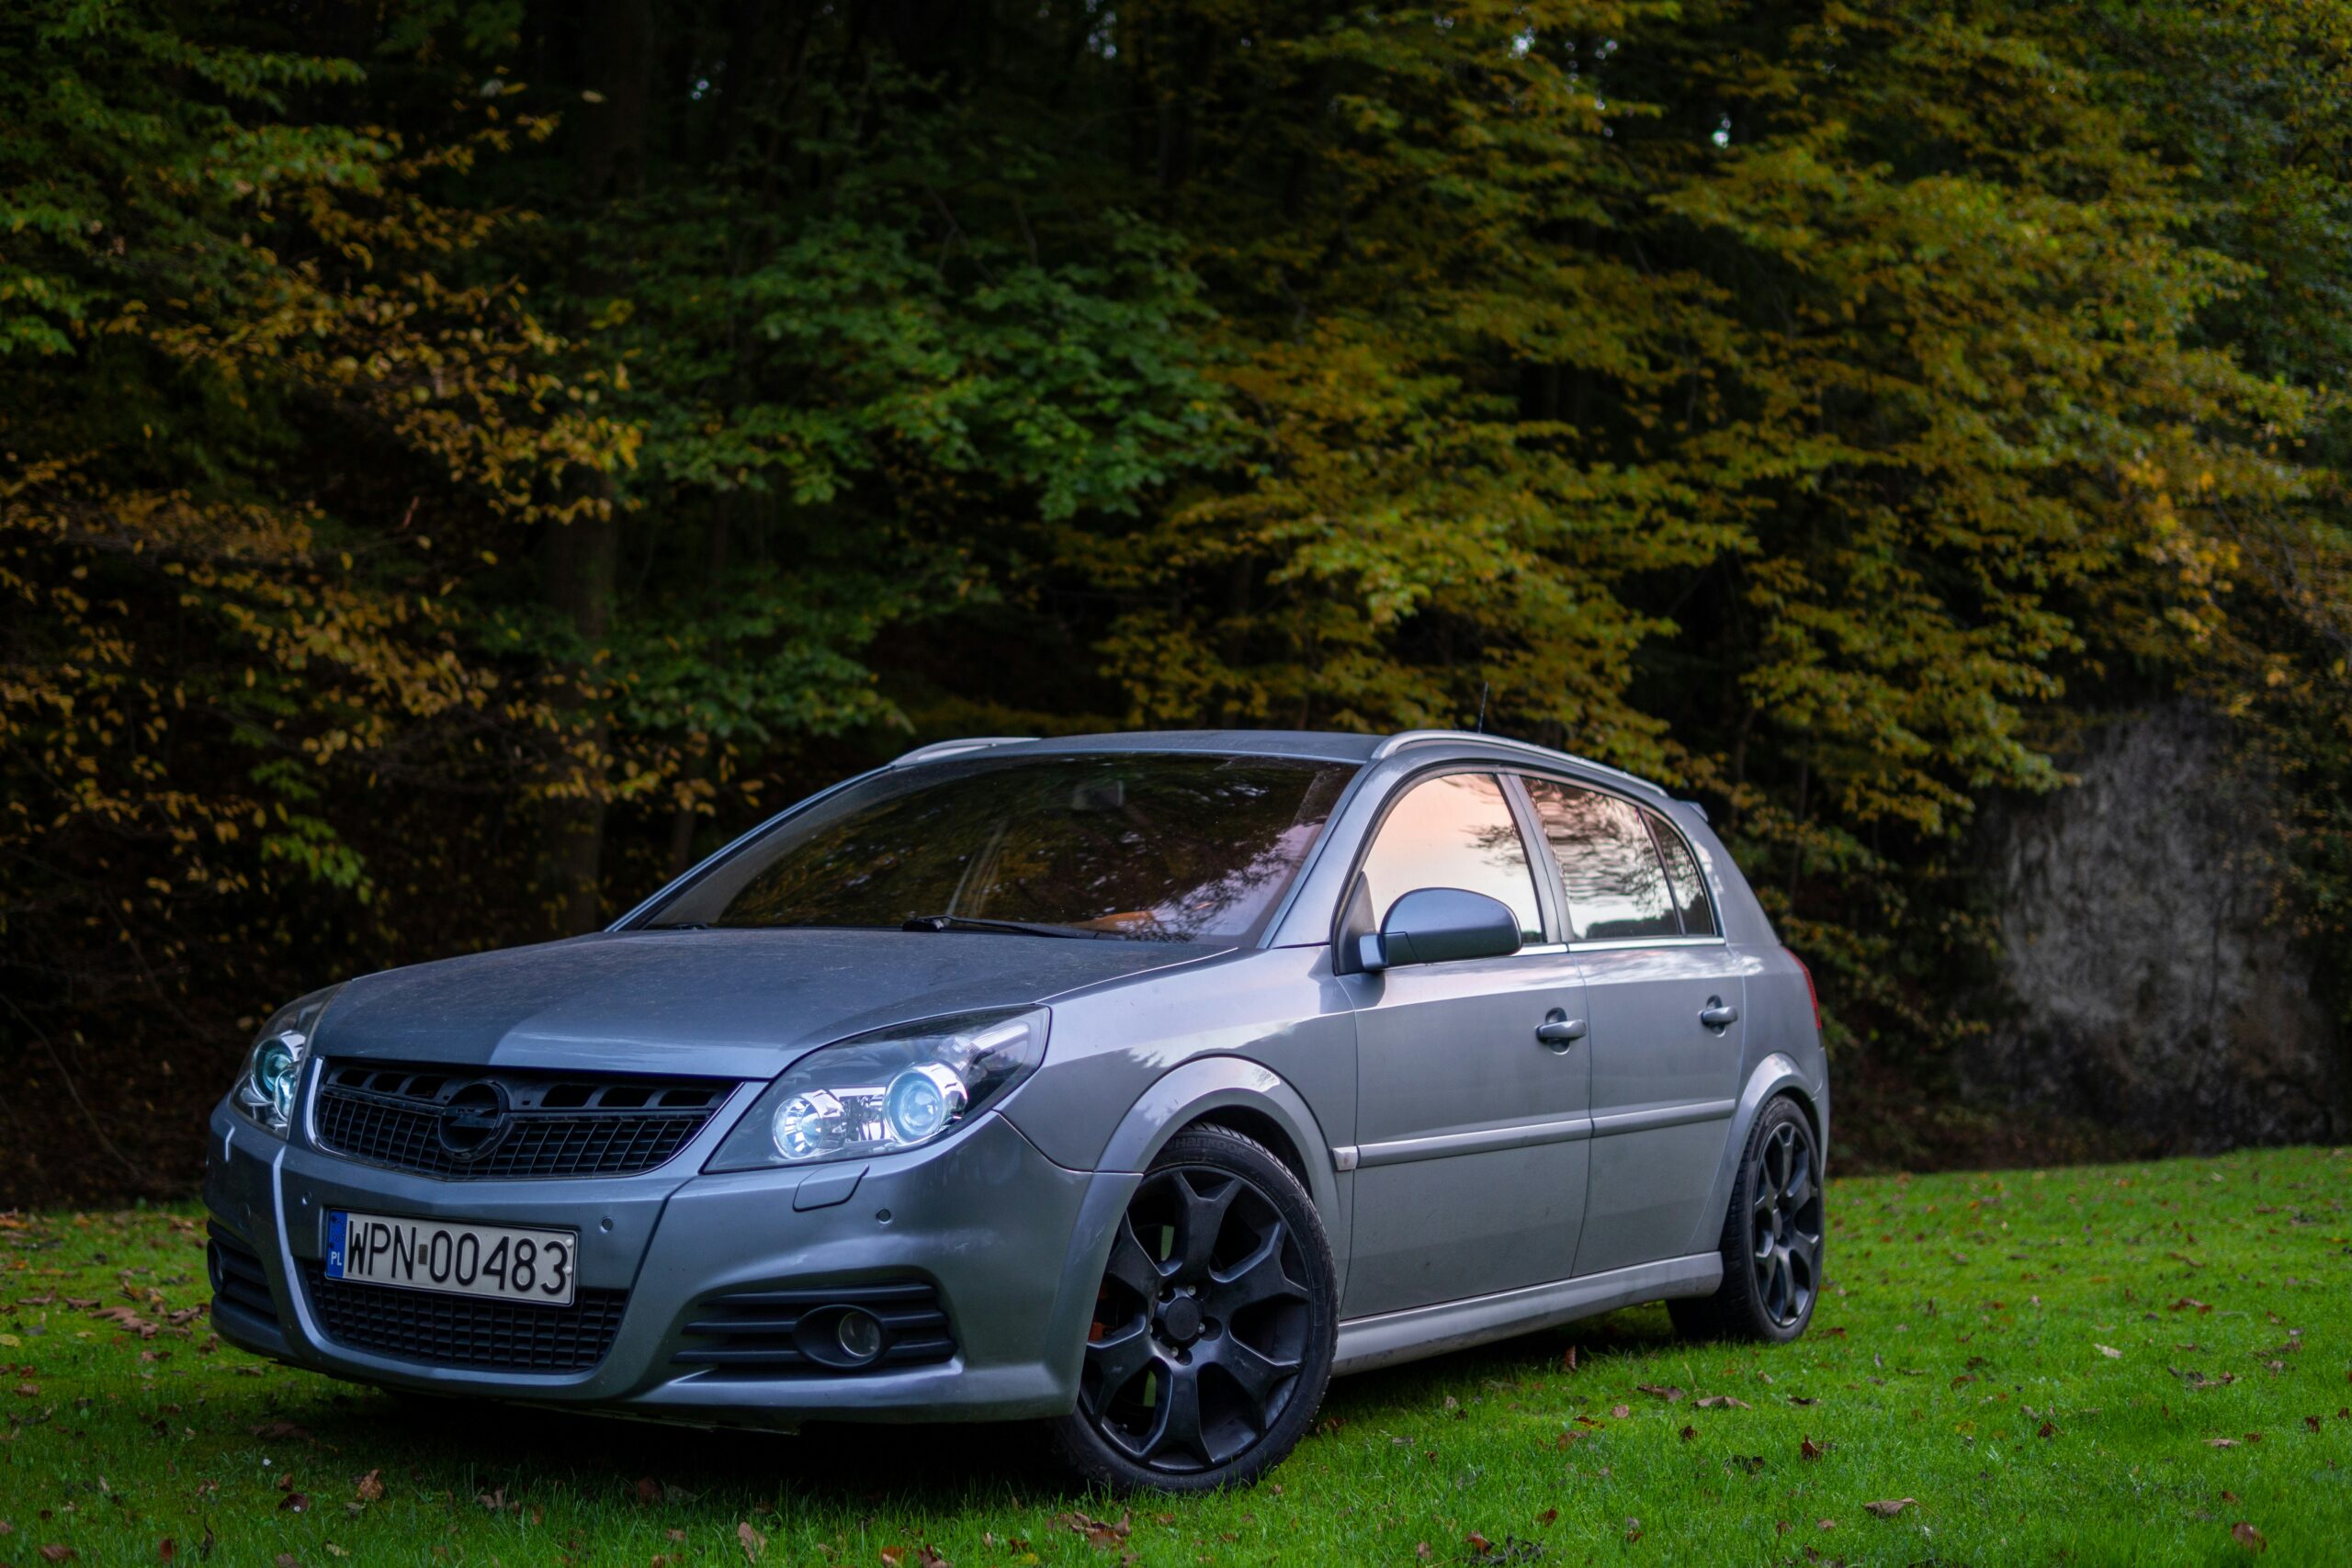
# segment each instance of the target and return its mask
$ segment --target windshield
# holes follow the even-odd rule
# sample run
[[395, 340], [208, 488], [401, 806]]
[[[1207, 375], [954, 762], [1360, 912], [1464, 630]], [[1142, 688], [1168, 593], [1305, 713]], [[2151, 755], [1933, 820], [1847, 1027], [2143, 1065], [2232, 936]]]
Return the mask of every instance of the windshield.
[[1320, 761], [1177, 753], [1123, 753], [957, 761], [880, 774], [822, 802], [746, 847], [650, 917], [650, 926], [899, 928], [921, 920], [930, 930], [980, 929], [989, 921], [1053, 929], [1045, 932], [1170, 942], [1235, 942], [1251, 939], [1306, 855], [1353, 767]]

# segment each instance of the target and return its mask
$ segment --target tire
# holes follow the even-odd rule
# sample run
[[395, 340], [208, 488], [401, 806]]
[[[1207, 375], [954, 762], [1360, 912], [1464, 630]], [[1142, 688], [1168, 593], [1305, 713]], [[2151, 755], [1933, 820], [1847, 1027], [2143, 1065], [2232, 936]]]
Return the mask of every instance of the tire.
[[1713, 1295], [1668, 1301], [1668, 1311], [1677, 1330], [1687, 1337], [1786, 1344], [1804, 1334], [1819, 1293], [1826, 1238], [1820, 1153], [1810, 1120], [1794, 1101], [1783, 1096], [1769, 1101], [1751, 1127], [1722, 1233], [1723, 1280]]
[[1318, 1213], [1297, 1177], [1263, 1145], [1227, 1128], [1202, 1125], [1175, 1137], [1147, 1171], [1114, 1238], [1089, 1336], [1077, 1409], [1051, 1423], [1052, 1446], [1080, 1480], [1115, 1491], [1202, 1492], [1250, 1483], [1287, 1455], [1315, 1418], [1329, 1380], [1338, 1325], [1336, 1271]]

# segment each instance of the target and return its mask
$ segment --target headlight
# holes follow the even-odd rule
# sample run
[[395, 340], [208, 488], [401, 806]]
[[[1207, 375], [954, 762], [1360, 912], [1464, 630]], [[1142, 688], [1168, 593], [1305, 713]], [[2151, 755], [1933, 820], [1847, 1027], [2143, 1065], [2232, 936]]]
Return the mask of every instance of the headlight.
[[855, 1037], [813, 1051], [771, 1084], [721, 1145], [707, 1168], [715, 1172], [799, 1165], [897, 1152], [933, 1141], [1006, 1092], [1042, 1062], [1050, 1015], [1045, 1008], [955, 1016]]
[[266, 1130], [283, 1138], [290, 1128], [300, 1074], [320, 1019], [340, 987], [335, 986], [309, 995], [282, 1009], [268, 1021], [250, 1048], [230, 1098], [240, 1112]]

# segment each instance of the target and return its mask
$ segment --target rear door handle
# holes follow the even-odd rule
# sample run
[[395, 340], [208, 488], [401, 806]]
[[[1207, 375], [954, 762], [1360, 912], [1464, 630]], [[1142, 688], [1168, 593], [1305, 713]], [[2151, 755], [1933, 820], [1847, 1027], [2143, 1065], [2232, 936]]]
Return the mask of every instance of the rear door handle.
[[1724, 1004], [1719, 997], [1710, 997], [1707, 1005], [1698, 1013], [1699, 1021], [1708, 1029], [1719, 1032], [1726, 1029], [1740, 1017], [1737, 1006]]
[[1582, 1019], [1568, 1019], [1563, 1010], [1554, 1009], [1547, 1016], [1546, 1020], [1535, 1029], [1535, 1037], [1541, 1043], [1556, 1051], [1563, 1052], [1588, 1033], [1588, 1021]]

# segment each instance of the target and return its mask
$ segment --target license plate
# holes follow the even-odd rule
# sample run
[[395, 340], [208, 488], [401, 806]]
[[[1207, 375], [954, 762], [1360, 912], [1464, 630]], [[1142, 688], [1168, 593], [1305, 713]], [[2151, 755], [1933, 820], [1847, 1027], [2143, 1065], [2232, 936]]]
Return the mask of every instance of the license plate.
[[570, 1306], [574, 1297], [577, 1239], [575, 1231], [508, 1227], [331, 1211], [328, 1215], [325, 1271], [328, 1278], [548, 1305]]

